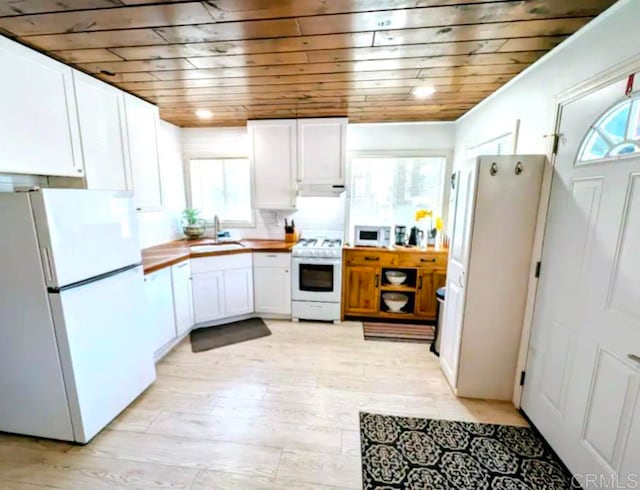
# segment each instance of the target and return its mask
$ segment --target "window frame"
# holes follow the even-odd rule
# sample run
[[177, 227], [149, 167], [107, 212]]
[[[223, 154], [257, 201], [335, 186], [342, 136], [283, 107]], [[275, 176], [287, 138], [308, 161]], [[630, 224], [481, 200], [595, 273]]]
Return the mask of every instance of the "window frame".
[[583, 160], [582, 157], [586, 149], [586, 145], [593, 134], [596, 134], [603, 138], [610, 147], [612, 142], [611, 142], [608, 137], [603, 135], [603, 131], [599, 128], [607, 116], [611, 114], [618, 108], [629, 103], [629, 113], [625, 129], [625, 139], [621, 142], [613, 145], [609, 151], [623, 144], [634, 144], [640, 148], [640, 138], [633, 140], [627, 139], [633, 114], [634, 104], [640, 106], [640, 91], [637, 90], [619, 99], [608, 107], [595, 118], [589, 125], [582, 137], [573, 162], [574, 167], [584, 167], [631, 158], [639, 158], [640, 152], [636, 152], [613, 155], [606, 155], [605, 157], [587, 160]]
[[446, 224], [449, 212], [450, 187], [448, 184], [452, 172], [453, 158], [453, 150], [423, 149], [425, 150], [416, 149], [418, 150], [360, 150], [349, 152], [347, 160], [346, 178], [345, 221], [345, 225], [344, 234], [346, 242], [350, 242], [353, 238], [352, 233], [354, 224], [351, 221], [351, 200], [352, 162], [354, 159], [365, 158], [444, 158], [444, 168], [442, 174], [442, 190], [441, 201], [442, 219]]
[[[250, 221], [246, 221], [220, 220], [220, 226], [226, 228], [256, 228], [256, 211], [253, 205], [253, 177], [250, 159], [246, 156], [233, 155], [229, 156], [215, 155], [211, 153], [204, 153], [192, 152], [183, 154], [184, 164], [184, 176], [186, 195], [186, 203], [189, 208], [193, 208], [193, 203], [191, 181], [191, 160], [247, 160], [249, 164], [249, 170], [250, 200], [251, 216]], [[214, 219], [203, 219], [207, 228], [213, 226]]]

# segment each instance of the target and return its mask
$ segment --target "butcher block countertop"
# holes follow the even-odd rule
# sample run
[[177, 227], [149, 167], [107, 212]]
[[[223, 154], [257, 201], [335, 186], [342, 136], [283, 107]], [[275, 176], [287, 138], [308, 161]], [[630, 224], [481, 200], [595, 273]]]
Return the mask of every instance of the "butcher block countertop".
[[242, 240], [238, 242], [224, 242], [227, 243], [240, 243], [245, 248], [234, 250], [229, 250], [195, 253], [191, 252], [190, 247], [196, 245], [216, 245], [212, 239], [188, 240], [183, 239], [147, 248], [142, 250], [142, 263], [145, 275], [173, 265], [193, 257], [215, 256], [256, 252], [289, 253], [295, 243], [288, 243], [282, 240]]

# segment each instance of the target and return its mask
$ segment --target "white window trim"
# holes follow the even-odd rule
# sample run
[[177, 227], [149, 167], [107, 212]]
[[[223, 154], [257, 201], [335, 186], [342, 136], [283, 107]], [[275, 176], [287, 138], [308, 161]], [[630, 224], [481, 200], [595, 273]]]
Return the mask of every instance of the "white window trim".
[[[190, 160], [248, 160], [249, 156], [241, 156], [237, 155], [229, 156], [223, 156], [210, 152], [191, 152], [183, 154], [183, 164], [187, 207], [192, 208], [193, 206], [191, 187], [191, 183]], [[251, 193], [251, 217], [250, 221], [240, 221], [220, 220], [220, 226], [226, 228], [256, 228], [256, 211], [253, 205], [253, 193]], [[203, 219], [206, 227], [213, 227], [213, 219]], [[253, 185], [253, 178], [250, 170], [250, 185]]]
[[438, 150], [426, 149], [424, 150], [365, 150], [353, 151], [348, 154], [346, 176], [345, 223], [344, 236], [346, 241], [351, 236], [350, 232], [354, 226], [351, 222], [350, 209], [352, 166], [352, 160], [360, 158], [391, 158], [395, 157], [436, 158], [445, 158], [445, 167], [443, 172], [442, 191], [442, 201], [441, 205], [442, 215], [442, 219], [446, 223], [448, 218], [450, 190], [449, 182], [453, 164], [453, 150]]

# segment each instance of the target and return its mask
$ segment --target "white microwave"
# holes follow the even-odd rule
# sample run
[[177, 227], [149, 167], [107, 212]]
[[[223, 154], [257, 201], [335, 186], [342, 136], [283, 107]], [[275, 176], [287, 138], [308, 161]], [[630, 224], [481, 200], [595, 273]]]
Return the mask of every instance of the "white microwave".
[[391, 244], [391, 226], [368, 226], [356, 225], [354, 231], [354, 245], [357, 246], [382, 247], [389, 247]]

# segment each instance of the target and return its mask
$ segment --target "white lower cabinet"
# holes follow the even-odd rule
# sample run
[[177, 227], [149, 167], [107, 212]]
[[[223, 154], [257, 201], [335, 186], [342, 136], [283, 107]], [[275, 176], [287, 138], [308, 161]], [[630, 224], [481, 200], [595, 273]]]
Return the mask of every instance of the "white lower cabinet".
[[173, 294], [170, 268], [165, 268], [149, 274], [145, 275], [145, 291], [150, 343], [154, 352], [157, 351], [176, 337], [176, 325], [174, 317], [173, 304]]
[[224, 317], [223, 271], [214, 271], [212, 272], [206, 272], [193, 275], [193, 299], [195, 323], [198, 324], [210, 321], [218, 320]]
[[230, 317], [253, 313], [254, 309], [253, 286], [253, 279], [252, 268], [247, 268], [225, 270], [223, 273], [224, 297], [225, 316]]
[[252, 259], [251, 254], [243, 253], [244, 254], [196, 258], [192, 259], [191, 265], [192, 269], [193, 302], [196, 325], [215, 322], [219, 320], [252, 313], [253, 309], [253, 282]]
[[254, 253], [254, 293], [255, 309], [256, 313], [267, 315], [282, 315], [286, 316], [291, 314], [291, 275], [290, 271], [291, 259], [290, 254], [286, 253]]
[[175, 265], [171, 267], [172, 277], [173, 303], [176, 332], [176, 336], [181, 336], [191, 329], [194, 323], [194, 317], [192, 291], [192, 285], [190, 264], [189, 260]]

